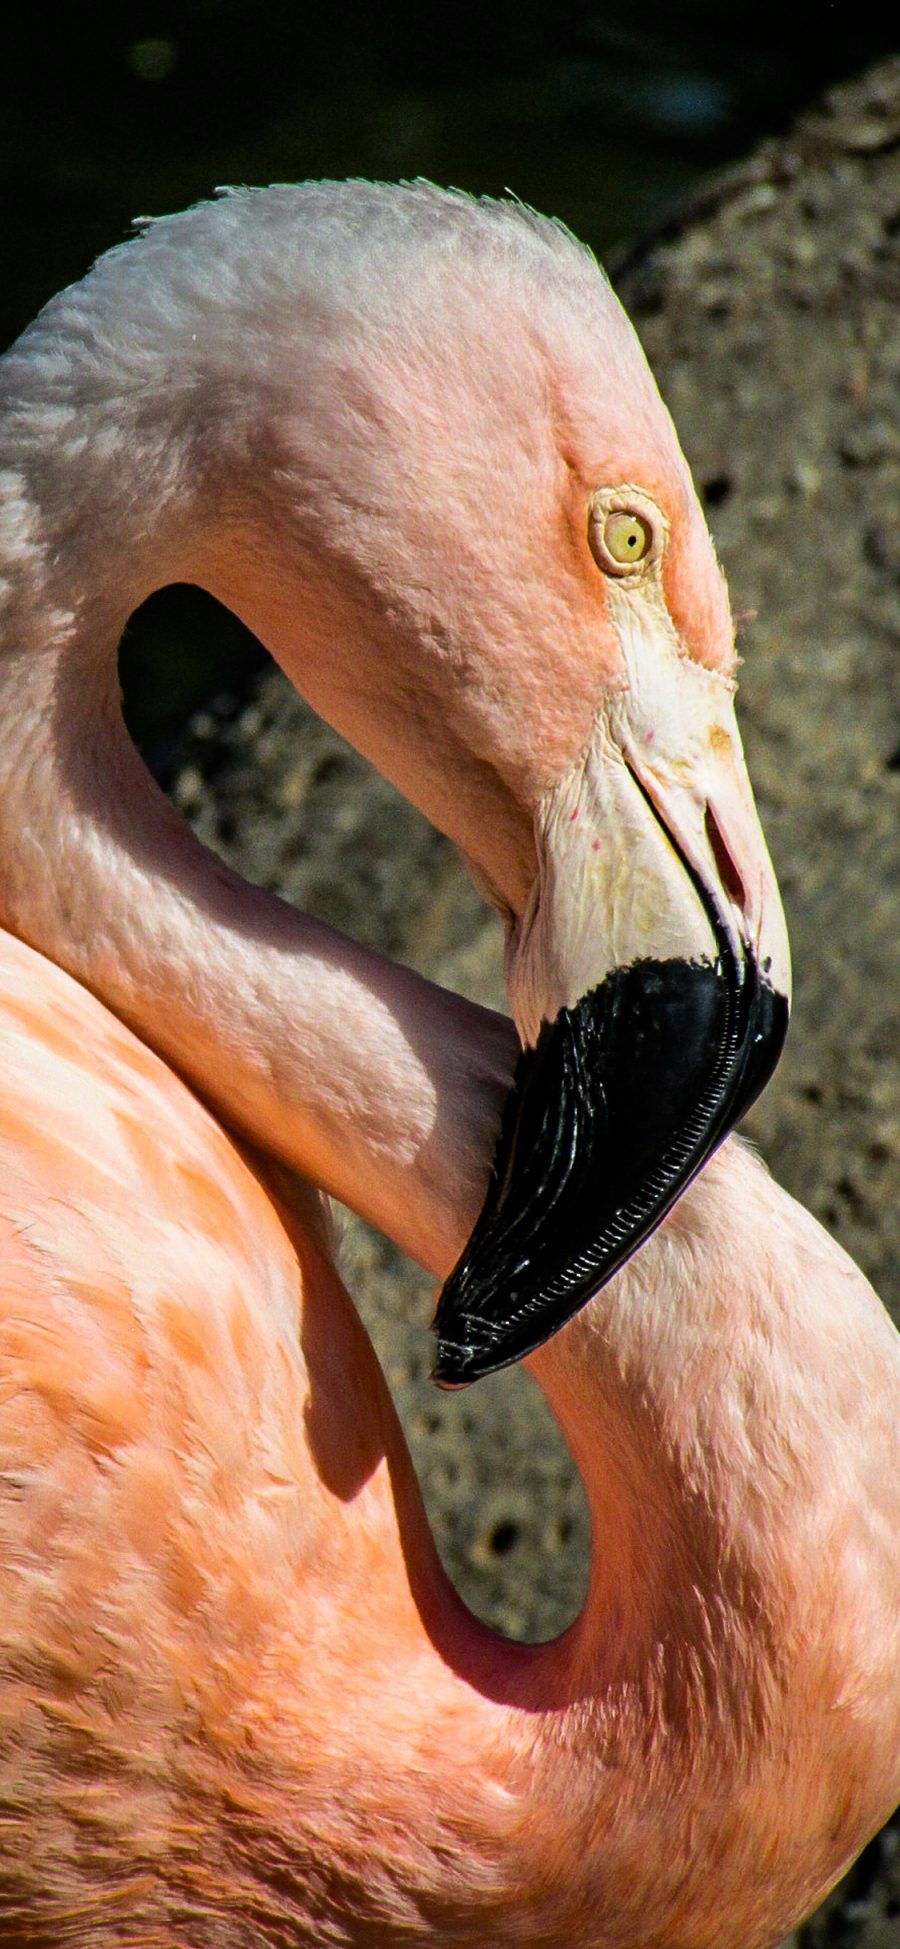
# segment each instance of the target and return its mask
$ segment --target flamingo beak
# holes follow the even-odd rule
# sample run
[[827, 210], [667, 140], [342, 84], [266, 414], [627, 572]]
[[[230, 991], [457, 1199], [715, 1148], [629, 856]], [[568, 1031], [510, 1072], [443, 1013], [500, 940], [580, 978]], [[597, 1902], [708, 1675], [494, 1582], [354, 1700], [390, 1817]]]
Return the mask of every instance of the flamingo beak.
[[651, 1233], [769, 1079], [782, 1050], [789, 1013], [789, 949], [779, 895], [747, 778], [733, 707], [733, 684], [685, 657], [667, 631], [653, 627], [625, 642], [628, 685], [599, 711], [590, 747], [537, 810], [539, 877], [508, 956], [508, 984], [523, 1047], [507, 1104], [487, 1198], [472, 1235], [438, 1300], [436, 1382], [462, 1386], [531, 1353], [592, 1297]]

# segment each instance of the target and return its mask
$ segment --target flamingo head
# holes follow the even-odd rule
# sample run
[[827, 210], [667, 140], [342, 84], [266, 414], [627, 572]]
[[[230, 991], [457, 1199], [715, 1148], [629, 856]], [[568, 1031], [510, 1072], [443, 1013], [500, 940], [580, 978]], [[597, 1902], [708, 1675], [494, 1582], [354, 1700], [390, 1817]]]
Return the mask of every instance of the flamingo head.
[[[748, 782], [734, 711], [736, 661], [727, 593], [688, 468], [633, 329], [592, 257], [562, 229], [512, 205], [480, 204], [420, 186], [392, 190], [314, 186], [297, 247], [309, 266], [288, 266], [291, 341], [304, 384], [270, 385], [269, 451], [254, 477], [278, 484], [269, 509], [262, 632], [311, 700], [454, 840], [506, 922], [508, 992], [523, 1047], [482, 1215], [439, 1300], [437, 1380], [456, 1386], [523, 1356], [551, 1334], [641, 1244], [769, 1077], [782, 1045], [788, 1014], [789, 954], [779, 896]], [[315, 618], [315, 656], [297, 625], [298, 582]], [[271, 576], [271, 550], [282, 551], [284, 574]]]

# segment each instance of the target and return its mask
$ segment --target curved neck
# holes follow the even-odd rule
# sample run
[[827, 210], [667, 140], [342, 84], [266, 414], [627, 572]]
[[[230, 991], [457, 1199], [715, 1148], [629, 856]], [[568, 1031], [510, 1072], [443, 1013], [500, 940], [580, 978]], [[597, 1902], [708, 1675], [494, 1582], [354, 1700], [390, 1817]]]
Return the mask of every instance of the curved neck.
[[[421, 1781], [445, 1774], [447, 1725], [461, 1761], [433, 1835], [444, 1869], [473, 1841], [473, 1873], [460, 1869], [463, 1904], [500, 1857], [507, 1864], [484, 1940], [584, 1940], [585, 1914], [610, 1941], [663, 1940], [695, 1949], [722, 1942], [716, 1913], [669, 1928], [685, 1863], [700, 1847], [747, 1870], [733, 1942], [750, 1942], [768, 1859], [793, 1862], [789, 1915], [835, 1866], [836, 1832], [850, 1850], [868, 1823], [865, 1776], [885, 1780], [900, 1728], [885, 1724], [891, 1615], [899, 1474], [881, 1463], [892, 1438], [883, 1370], [898, 1360], [884, 1317], [839, 1254], [734, 1144], [713, 1161], [635, 1261], [530, 1364], [560, 1420], [588, 1486], [596, 1545], [584, 1614], [557, 1645], [514, 1654], [462, 1616], [436, 1571], [397, 1435], [387, 1448], [400, 1488], [383, 1494], [378, 1522], [394, 1523], [392, 1626], [413, 1613], [427, 1625], [383, 1652], [331, 1673], [368, 1726], [390, 1723], [421, 1810]], [[336, 614], [326, 581], [303, 577], [251, 481], [270, 477], [259, 447], [268, 422], [247, 336], [238, 412], [232, 372], [214, 386], [191, 377], [190, 338], [170, 369], [171, 319], [147, 368], [127, 341], [91, 354], [90, 300], [75, 296], [30, 333], [0, 366], [0, 919], [91, 987], [192, 1082], [234, 1130], [351, 1204], [439, 1275], [456, 1257], [480, 1204], [515, 1047], [510, 1026], [357, 948], [240, 881], [197, 845], [150, 782], [124, 735], [116, 697], [115, 656], [132, 607], [164, 580], [195, 579], [241, 609], [316, 703], [345, 683], [359, 593]], [[348, 1809], [346, 1877], [363, 1888], [378, 1844], [389, 1884], [398, 1831], [411, 1831], [399, 1773], [389, 1806]], [[663, 1918], [626, 1916], [622, 1890], [648, 1890], [643, 1836], [671, 1831], [672, 1847], [655, 1895]], [[496, 812], [502, 893], [520, 895], [528, 856], [504, 822], [504, 800], [476, 795], [472, 819]], [[265, 1819], [288, 1825], [302, 1749], [269, 1762]], [[409, 1942], [433, 1935], [427, 1836], [412, 1897], [425, 1921]], [[369, 1629], [363, 1524], [345, 1561], [358, 1569], [357, 1617]], [[282, 1916], [299, 1881], [288, 1853], [277, 1865]], [[285, 1629], [279, 1640], [286, 1677], [307, 1646]], [[331, 1813], [346, 1811], [347, 1774], [337, 1750]], [[549, 1909], [562, 1844], [565, 1915]], [[307, 633], [294, 636], [291, 609], [308, 601]], [[384, 1793], [385, 1767], [370, 1771], [364, 1791]], [[392, 1939], [378, 1921], [355, 1942]], [[785, 1832], [800, 1799], [794, 1855]]]
[[[195, 581], [228, 598], [241, 581], [265, 580], [230, 496], [240, 465], [226, 449], [238, 433], [227, 419], [217, 431], [194, 409], [186, 425], [177, 385], [93, 404], [74, 349], [67, 381], [46, 401], [47, 376], [27, 337], [0, 365], [0, 473], [3, 479], [0, 571], [0, 921], [84, 981], [209, 1100], [228, 1125], [357, 1210], [439, 1277], [451, 1267], [477, 1215], [516, 1048], [512, 1025], [381, 959], [240, 880], [195, 840], [156, 788], [126, 737], [118, 701], [117, 651], [127, 617], [152, 589], [174, 579]], [[316, 668], [315, 636], [294, 642], [294, 676]], [[264, 564], [280, 589], [279, 563]]]
[[[342, 1879], [337, 1909], [355, 1945], [429, 1940], [410, 1920], [424, 1903], [436, 1939], [451, 1941], [458, 1912], [490, 1942], [582, 1941], [585, 1915], [609, 1942], [668, 1941], [680, 1949], [735, 1949], [772, 1938], [778, 1901], [784, 1930], [820, 1896], [890, 1804], [900, 1724], [887, 1710], [895, 1648], [893, 1539], [900, 1519], [900, 1480], [877, 1465], [896, 1439], [884, 1369], [898, 1370], [898, 1339], [864, 1280], [740, 1145], [728, 1143], [650, 1243], [531, 1363], [584, 1474], [594, 1531], [591, 1582], [583, 1614], [557, 1642], [537, 1647], [507, 1646], [465, 1613], [436, 1561], [406, 1450], [360, 1327], [330, 1289], [321, 1304], [322, 1335], [331, 1348], [338, 1317], [354, 1341], [359, 1422], [380, 1422], [385, 1459], [347, 1553], [342, 1609], [350, 1635], [325, 1651], [341, 1668], [322, 1682], [331, 1706], [329, 1746], [338, 1779], [363, 1723], [382, 1760], [375, 1778], [353, 1775], [353, 1798], [334, 1855]], [[288, 1627], [276, 1686], [281, 1762], [259, 1825], [287, 1863], [306, 1856], [304, 1769], [310, 1633]], [[431, 1894], [435, 1864], [449, 1854], [460, 1863], [456, 1892]], [[353, 1833], [366, 1832], [366, 1890], [353, 1889]], [[648, 1895], [645, 1848], [666, 1833]], [[685, 1862], [721, 1862], [720, 1875], [685, 1877]], [[316, 1402], [316, 1346], [303, 1343]], [[333, 1415], [316, 1424], [339, 1440]], [[363, 1919], [381, 1899], [381, 1922]], [[432, 1782], [425, 1806], [416, 1783]]]

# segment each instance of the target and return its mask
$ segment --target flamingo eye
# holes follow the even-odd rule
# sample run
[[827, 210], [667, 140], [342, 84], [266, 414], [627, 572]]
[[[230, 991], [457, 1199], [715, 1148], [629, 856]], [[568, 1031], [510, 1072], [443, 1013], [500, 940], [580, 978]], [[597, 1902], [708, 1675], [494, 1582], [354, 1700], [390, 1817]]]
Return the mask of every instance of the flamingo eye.
[[639, 567], [647, 567], [661, 555], [667, 532], [665, 517], [655, 503], [637, 488], [601, 488], [592, 498], [588, 512], [588, 542], [595, 561], [606, 574], [620, 577]]
[[606, 551], [616, 564], [623, 566], [640, 561], [648, 553], [651, 542], [650, 530], [645, 520], [635, 512], [621, 510], [609, 513], [603, 525], [603, 539]]

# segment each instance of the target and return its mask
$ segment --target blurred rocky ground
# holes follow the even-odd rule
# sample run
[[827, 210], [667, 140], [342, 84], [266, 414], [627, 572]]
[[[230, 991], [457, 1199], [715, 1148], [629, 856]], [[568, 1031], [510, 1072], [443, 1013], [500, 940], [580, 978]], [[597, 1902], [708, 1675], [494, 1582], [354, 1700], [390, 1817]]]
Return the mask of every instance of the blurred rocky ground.
[[[784, 1064], [746, 1125], [777, 1175], [842, 1240], [896, 1310], [900, 1299], [900, 994], [897, 977], [897, 895], [900, 884], [900, 495], [900, 330], [900, 60], [835, 91], [782, 137], [706, 186], [679, 218], [614, 266], [615, 282], [638, 325], [703, 496], [730, 584], [743, 654], [741, 712], [752, 777], [786, 904], [795, 955], [796, 1012]], [[205, 840], [248, 876], [441, 982], [503, 1007], [500, 937], [450, 848], [294, 697], [271, 666], [198, 715], [167, 774], [174, 799]], [[459, 1395], [440, 1395], [428, 1384], [430, 1285], [385, 1243], [349, 1220], [344, 1245], [347, 1279], [374, 1336], [407, 1431], [442, 1554], [460, 1590], [478, 1612], [515, 1636], [550, 1636], [577, 1611], [584, 1587], [588, 1539], [582, 1490], [540, 1398], [521, 1372], [507, 1373]], [[899, 1949], [900, 1861], [895, 1831], [885, 1830], [823, 1911], [792, 1940], [797, 1949]]]

